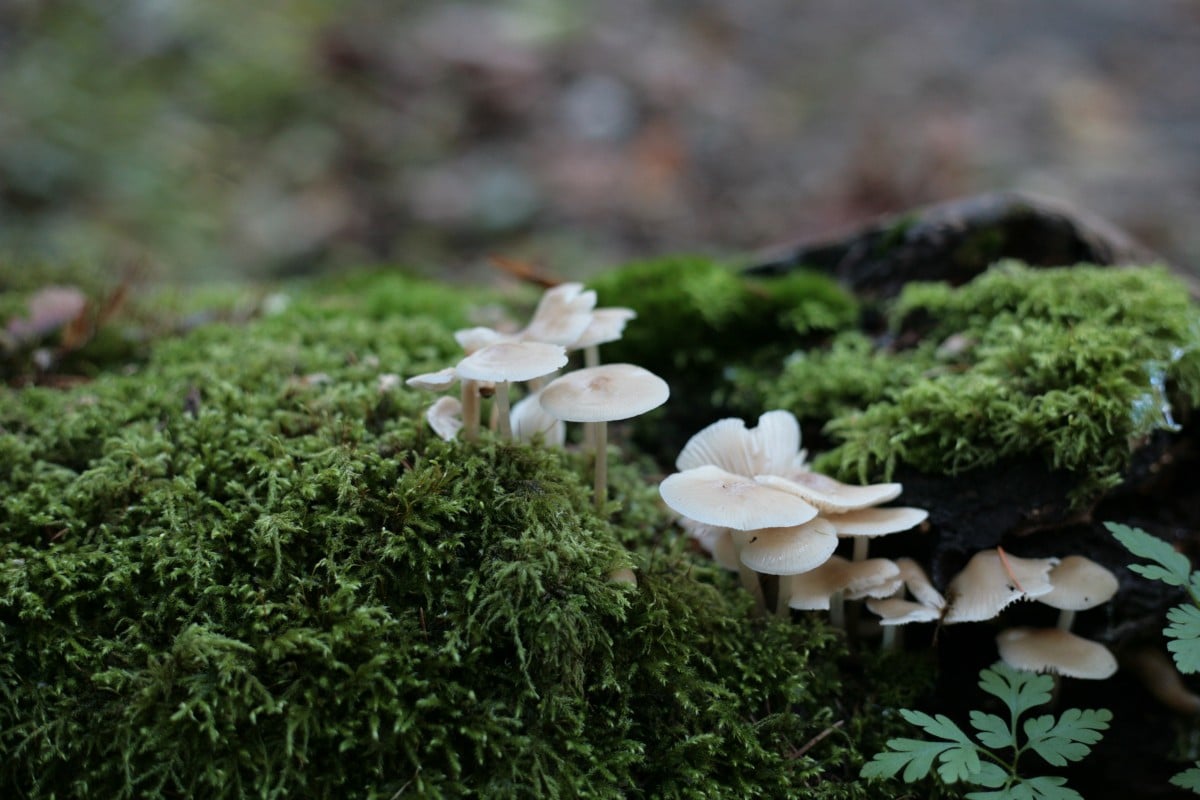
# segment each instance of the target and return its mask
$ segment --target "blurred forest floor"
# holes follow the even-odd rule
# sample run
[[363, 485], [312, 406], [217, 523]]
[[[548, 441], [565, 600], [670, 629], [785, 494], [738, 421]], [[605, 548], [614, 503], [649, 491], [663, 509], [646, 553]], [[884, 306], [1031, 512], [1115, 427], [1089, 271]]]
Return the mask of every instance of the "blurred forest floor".
[[942, 0], [856, 4], [740, 0], [473, 3], [293, 0], [249, 4], [232, 0], [9, 0], [0, 6], [0, 250], [11, 266], [78, 260], [120, 269], [137, 262], [175, 279], [270, 277], [380, 262], [405, 263], [426, 274], [480, 278], [492, 252], [529, 260], [560, 276], [581, 276], [623, 260], [677, 251], [741, 255], [797, 239], [831, 235], [886, 213], [982, 190], [1017, 189], [1057, 197], [1107, 218], [1178, 264], [1200, 267], [1200, 4], [1191, 2], [1094, 0], [965, 4]]

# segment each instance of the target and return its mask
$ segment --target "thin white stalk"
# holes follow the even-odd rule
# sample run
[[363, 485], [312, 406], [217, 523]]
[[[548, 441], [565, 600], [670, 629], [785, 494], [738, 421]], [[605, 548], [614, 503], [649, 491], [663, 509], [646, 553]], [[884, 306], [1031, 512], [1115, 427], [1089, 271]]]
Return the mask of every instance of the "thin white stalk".
[[607, 421], [592, 422], [593, 427], [595, 447], [595, 463], [594, 498], [597, 511], [602, 510], [607, 499]]
[[468, 379], [461, 379], [461, 400], [463, 424], [463, 439], [468, 442], [475, 442], [479, 440], [480, 417], [480, 399], [477, 381]]
[[511, 413], [509, 399], [509, 381], [501, 381], [496, 384], [494, 399], [494, 405], [497, 416], [498, 429], [502, 439], [510, 442], [513, 438], [511, 423]]
[[755, 602], [755, 614], [763, 617], [766, 613], [766, 604], [759, 574], [742, 562], [741, 554], [744, 544], [744, 538], [735, 531], [732, 536], [741, 584], [752, 596]]

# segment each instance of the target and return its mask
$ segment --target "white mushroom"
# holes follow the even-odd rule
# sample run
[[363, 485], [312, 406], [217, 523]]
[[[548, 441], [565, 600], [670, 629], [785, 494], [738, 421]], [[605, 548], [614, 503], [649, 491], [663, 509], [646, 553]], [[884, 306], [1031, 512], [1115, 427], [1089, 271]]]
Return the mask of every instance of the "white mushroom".
[[599, 345], [619, 340], [622, 336], [627, 323], [636, 317], [636, 312], [632, 309], [619, 307], [593, 309], [591, 322], [576, 341], [569, 345], [574, 349], [584, 350], [585, 367], [599, 366]]
[[766, 474], [756, 475], [756, 479], [773, 488], [800, 496], [826, 514], [840, 514], [873, 506], [895, 499], [903, 491], [900, 483], [887, 483], [861, 486], [843, 483], [827, 476], [807, 470], [792, 470], [786, 476]]
[[645, 369], [631, 364], [611, 364], [577, 370], [556, 379], [543, 389], [540, 395], [541, 405], [548, 413], [564, 421], [594, 423], [594, 439], [596, 443], [594, 491], [597, 508], [602, 507], [607, 497], [607, 423], [634, 417], [656, 408], [667, 401], [670, 387], [662, 379]]
[[739, 536], [744, 539], [741, 549], [741, 561], [760, 574], [785, 576], [806, 572], [820, 566], [832, 556], [837, 546], [838, 540], [832, 525], [819, 517], [798, 526], [764, 528], [736, 533], [735, 540]]
[[906, 531], [916, 527], [927, 519], [929, 513], [923, 509], [908, 507], [875, 508], [870, 507], [837, 514], [831, 513], [824, 515], [835, 527], [839, 536], [854, 538], [853, 560], [864, 560], [867, 556], [869, 539]]
[[845, 627], [841, 601], [843, 597], [861, 598], [873, 596], [886, 596], [895, 591], [899, 570], [893, 561], [885, 559], [870, 559], [856, 562], [834, 555], [820, 566], [807, 572], [784, 577], [780, 583], [780, 593], [786, 593], [788, 607], [799, 610], [831, 610], [831, 623], [839, 627]]
[[434, 432], [443, 440], [450, 441], [457, 435], [463, 424], [461, 419], [462, 407], [459, 400], [451, 396], [443, 396], [433, 403], [426, 412], [426, 418]]
[[705, 465], [714, 465], [726, 470], [749, 478], [757, 474], [779, 474], [801, 468], [806, 455], [800, 448], [801, 432], [795, 416], [787, 411], [777, 410], [765, 413], [759, 417], [757, 427], [748, 430], [741, 419], [733, 418], [722, 419], [704, 428], [689, 439], [676, 461], [676, 468], [682, 471]]
[[1112, 653], [1103, 645], [1057, 628], [1043, 629], [1015, 628], [1000, 632], [996, 640], [1001, 659], [1016, 669], [1040, 672], [1049, 672], [1065, 676], [1086, 679], [1106, 679], [1114, 674], [1118, 664]]
[[800, 525], [817, 517], [816, 509], [796, 496], [774, 490], [746, 477], [732, 473], [712, 465], [705, 465], [670, 475], [662, 481], [659, 488], [660, 494], [669, 507], [685, 516], [709, 525], [743, 530]]
[[1116, 576], [1105, 567], [1083, 556], [1071, 555], [1063, 558], [1049, 573], [1049, 580], [1053, 587], [1051, 591], [1037, 598], [1039, 602], [1060, 610], [1057, 628], [1070, 631], [1077, 611], [1090, 609], [1108, 601], [1115, 595], [1119, 587]]
[[[547, 374], [562, 367], [568, 360], [563, 346], [530, 341], [526, 342], [502, 342], [490, 345], [476, 351], [459, 362], [455, 369], [459, 377], [465, 381], [494, 381], [496, 385], [496, 400], [501, 436], [506, 439], [511, 439], [512, 435], [508, 397], [508, 386], [511, 381], [527, 381]], [[466, 401], [464, 397], [463, 410], [465, 422], [470, 423]]]
[[997, 548], [976, 553], [961, 572], [953, 578], [947, 588], [948, 608], [944, 618], [946, 624], [989, 620], [997, 616], [1005, 608], [1018, 600], [1038, 598], [1050, 592], [1052, 588], [1049, 577], [1050, 570], [1058, 563], [1058, 559], [1027, 559], [1010, 555]]
[[540, 436], [546, 445], [562, 447], [565, 442], [565, 425], [562, 421], [545, 411], [540, 402], [540, 392], [533, 392], [514, 405], [511, 411], [511, 426], [514, 438], [520, 441], [531, 441]]

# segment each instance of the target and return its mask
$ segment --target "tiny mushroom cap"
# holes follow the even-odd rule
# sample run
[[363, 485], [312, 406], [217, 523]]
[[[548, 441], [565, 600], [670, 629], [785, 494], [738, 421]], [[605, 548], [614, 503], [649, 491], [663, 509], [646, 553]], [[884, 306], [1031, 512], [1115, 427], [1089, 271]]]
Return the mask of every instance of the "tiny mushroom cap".
[[435, 391], [442, 391], [453, 385], [459, 377], [455, 367], [448, 367], [436, 372], [417, 375], [407, 379], [405, 384], [417, 388]]
[[1089, 609], [1108, 601], [1115, 595], [1119, 587], [1116, 576], [1103, 566], [1083, 556], [1073, 555], [1064, 558], [1049, 572], [1049, 580], [1053, 587], [1051, 591], [1037, 598], [1039, 602], [1058, 609], [1077, 611]]
[[598, 308], [592, 312], [591, 322], [583, 332], [570, 346], [575, 349], [591, 347], [619, 340], [622, 336], [627, 322], [636, 317], [636, 312], [632, 309], [620, 307]]
[[557, 378], [542, 390], [540, 400], [542, 407], [557, 418], [572, 422], [597, 422], [623, 420], [645, 413], [665, 403], [669, 396], [669, 388], [666, 382], [649, 371], [635, 365], [617, 363], [577, 370]]
[[538, 342], [499, 342], [479, 349], [459, 362], [455, 369], [459, 377], [470, 380], [503, 382], [510, 381], [526, 381], [543, 376], [564, 366], [568, 360], [563, 346]]
[[870, 598], [866, 600], [867, 609], [880, 616], [880, 624], [886, 626], [904, 625], [910, 623], [927, 622], [939, 619], [941, 615], [941, 609], [920, 603], [898, 598]]
[[890, 483], [861, 486], [846, 484], [818, 473], [802, 469], [789, 471], [786, 477], [775, 475], [755, 475], [756, 479], [768, 486], [797, 495], [818, 508], [824, 513], [839, 514], [872, 506], [895, 499], [903, 491], [900, 483]]
[[456, 331], [453, 336], [468, 356], [487, 346], [507, 341], [515, 341], [515, 337], [501, 333], [491, 328], [480, 326]]
[[922, 605], [938, 610], [940, 615], [940, 611], [946, 607], [946, 601], [942, 594], [935, 589], [924, 571], [917, 562], [910, 558], [902, 557], [895, 560], [902, 579], [908, 592]]
[[1051, 569], [1058, 563], [1058, 559], [1029, 559], [1013, 556], [995, 549], [977, 552], [961, 572], [952, 579], [947, 589], [949, 603], [944, 622], [948, 624], [989, 620], [995, 617], [1005, 608], [1018, 600], [1039, 598], [1052, 590], [1049, 575]]
[[520, 339], [568, 346], [573, 345], [591, 324], [593, 311], [597, 299], [596, 292], [589, 290], [585, 291], [581, 283], [563, 283], [546, 291], [541, 298], [530, 322], [519, 334]]
[[836, 550], [838, 539], [832, 525], [819, 517], [799, 526], [766, 528], [733, 534], [745, 540], [741, 552], [741, 562], [760, 574], [791, 575], [809, 571], [825, 563]]
[[722, 419], [706, 427], [691, 437], [677, 458], [676, 467], [682, 471], [709, 464], [714, 465], [731, 472], [749, 477], [758, 474], [778, 474], [799, 469], [804, 465], [805, 453], [800, 447], [801, 434], [798, 422], [792, 413], [784, 410], [768, 411], [759, 417], [757, 428], [747, 429], [743, 421], [737, 418]]
[[457, 398], [450, 396], [442, 396], [426, 410], [426, 418], [434, 432], [442, 439], [448, 441], [453, 440], [463, 426], [462, 417], [462, 404]]
[[513, 406], [511, 410], [511, 426], [514, 438], [520, 441], [532, 441], [536, 436], [541, 435], [545, 444], [553, 446], [562, 446], [565, 442], [565, 425], [562, 421], [546, 412], [542, 407], [539, 400], [539, 393], [536, 392], [527, 396]]
[[748, 478], [731, 473], [710, 464], [670, 475], [662, 481], [659, 488], [661, 496], [669, 507], [684, 516], [708, 525], [744, 530], [800, 525], [817, 517], [817, 510], [796, 496], [768, 488]]
[[847, 537], [854, 536], [877, 537], [909, 530], [924, 522], [928, 515], [928, 510], [909, 507], [900, 507], [878, 508], [871, 507], [850, 511], [840, 514], [831, 514], [827, 517], [837, 530], [838, 535]]
[[894, 584], [899, 572], [895, 564], [888, 559], [870, 559], [855, 562], [835, 555], [819, 567], [804, 573], [790, 576], [786, 579], [790, 598], [788, 604], [794, 610], [830, 610], [830, 597], [839, 592], [844, 592], [846, 596], [859, 598], [875, 595], [886, 595], [895, 590]]
[[1117, 663], [1115, 657], [1105, 646], [1059, 629], [1014, 628], [1000, 632], [996, 640], [1001, 659], [1016, 669], [1040, 672], [1050, 672], [1069, 677], [1088, 679], [1107, 679], [1117, 671]]

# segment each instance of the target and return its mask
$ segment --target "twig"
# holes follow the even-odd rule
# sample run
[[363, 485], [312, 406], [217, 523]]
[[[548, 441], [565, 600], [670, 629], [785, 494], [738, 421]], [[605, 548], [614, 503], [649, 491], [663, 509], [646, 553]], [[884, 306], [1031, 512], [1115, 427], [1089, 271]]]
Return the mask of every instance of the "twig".
[[786, 757], [789, 759], [798, 759], [844, 724], [844, 720], [839, 720], [815, 736], [799, 748], [793, 749]]

